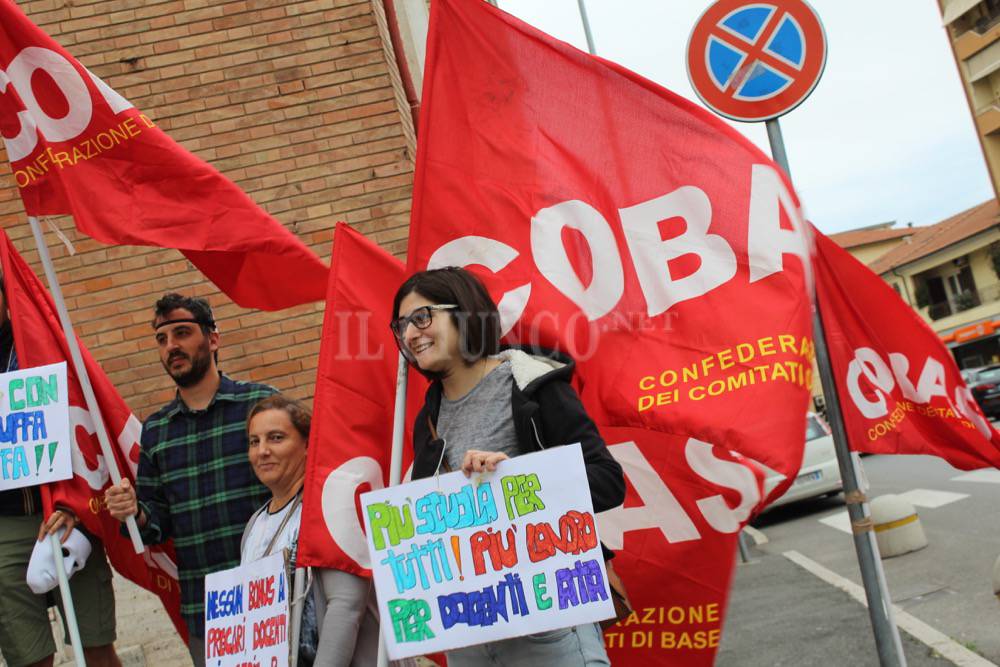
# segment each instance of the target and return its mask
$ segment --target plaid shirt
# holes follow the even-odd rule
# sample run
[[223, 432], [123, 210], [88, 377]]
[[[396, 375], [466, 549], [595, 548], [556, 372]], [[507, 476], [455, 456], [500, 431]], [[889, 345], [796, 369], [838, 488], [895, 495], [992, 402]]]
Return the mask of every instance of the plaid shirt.
[[265, 385], [235, 381], [220, 373], [220, 386], [209, 406], [203, 410], [190, 410], [179, 396], [148, 418], [143, 425], [136, 488], [140, 506], [148, 518], [140, 533], [145, 544], [157, 544], [172, 538], [176, 552], [181, 592], [181, 613], [193, 637], [204, 637], [204, 578], [207, 574], [239, 565], [241, 537], [249, 517], [270, 498], [270, 491], [260, 483], [249, 464], [246, 417], [253, 404], [277, 390]]

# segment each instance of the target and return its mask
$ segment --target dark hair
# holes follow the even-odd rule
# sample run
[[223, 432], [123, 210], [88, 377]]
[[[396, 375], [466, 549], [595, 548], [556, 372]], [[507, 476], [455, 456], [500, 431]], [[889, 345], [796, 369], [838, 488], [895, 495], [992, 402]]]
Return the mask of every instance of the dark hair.
[[216, 330], [216, 325], [210, 305], [205, 299], [198, 297], [187, 297], [177, 293], [167, 293], [156, 302], [152, 327], [156, 327], [157, 320], [166, 318], [169, 313], [177, 309], [185, 309], [189, 311], [202, 330], [205, 335], [209, 334]]
[[[460, 267], [446, 267], [416, 273], [406, 280], [397, 291], [393, 303], [392, 319], [398, 318], [401, 301], [413, 292], [436, 304], [456, 304], [458, 309], [447, 311], [458, 330], [460, 351], [466, 363], [472, 363], [484, 357], [497, 354], [500, 346], [500, 321], [497, 307], [484, 286], [472, 273]], [[397, 340], [398, 344], [410, 363], [426, 376], [438, 380], [441, 374], [425, 371], [416, 365], [403, 345]]]
[[308, 443], [312, 414], [310, 409], [302, 402], [280, 393], [275, 393], [258, 401], [250, 410], [247, 416], [246, 425], [247, 432], [253, 418], [260, 413], [269, 410], [283, 410], [288, 416], [293, 426]]

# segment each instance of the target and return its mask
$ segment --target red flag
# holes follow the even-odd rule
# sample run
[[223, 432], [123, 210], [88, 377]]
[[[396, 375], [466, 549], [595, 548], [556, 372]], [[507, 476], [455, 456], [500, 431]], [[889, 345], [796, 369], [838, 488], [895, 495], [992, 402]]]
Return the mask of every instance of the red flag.
[[[101, 539], [111, 563], [118, 572], [135, 583], [159, 596], [181, 636], [186, 640], [187, 630], [180, 616], [180, 591], [172, 546], [147, 547], [144, 554], [136, 554], [129, 538], [120, 533], [121, 524], [107, 513], [103, 491], [111, 484], [107, 464], [102, 454], [93, 417], [88, 409], [54, 305], [47, 291], [17, 252], [4, 231], [0, 230], [0, 259], [19, 366], [27, 368], [66, 361], [70, 420], [76, 446], [72, 449], [73, 478], [48, 485], [53, 502], [70, 508], [89, 532]], [[80, 350], [110, 439], [115, 446], [115, 463], [122, 475], [134, 482], [139, 456], [141, 425], [81, 341]]]
[[815, 230], [817, 254], [817, 289], [825, 332], [850, 448], [854, 451], [891, 454], [927, 454], [937, 456], [962, 469], [1000, 467], [1000, 434], [986, 420], [958, 371], [953, 357], [930, 327], [889, 285], [831, 240]]
[[614, 664], [711, 664], [717, 646], [735, 551], [735, 535], [759, 502], [758, 476], [740, 457], [754, 458], [788, 477], [771, 495], [777, 498], [796, 476], [801, 460], [813, 354], [810, 315], [810, 236], [791, 185], [770, 160], [734, 130], [699, 107], [622, 68], [557, 41], [480, 1], [434, 0], [432, 8], [409, 252], [409, 269], [466, 264], [480, 275], [499, 304], [508, 342], [537, 343], [562, 349], [577, 359], [582, 400], [625, 470], [629, 488], [625, 506], [601, 515], [601, 539], [621, 552], [615, 564], [639, 613], [605, 635]]
[[[389, 326], [393, 296], [405, 277], [402, 263], [344, 223], [337, 224], [314, 398], [314, 416], [311, 428], [299, 546], [299, 564], [339, 569], [371, 577], [368, 552], [356, 499], [360, 493], [387, 485], [396, 385], [398, 352]], [[410, 372], [410, 382], [416, 384], [420, 397], [427, 384], [418, 373]], [[412, 446], [404, 446], [404, 473], [412, 459]], [[408, 410], [408, 423], [420, 405]]]
[[17, 185], [29, 215], [71, 214], [80, 231], [104, 243], [177, 248], [228, 296], [241, 306], [272, 311], [323, 298], [328, 270], [313, 252], [214, 168], [180, 147], [135, 107], [89, 71], [35, 25], [10, 1], [0, 3], [0, 128]]

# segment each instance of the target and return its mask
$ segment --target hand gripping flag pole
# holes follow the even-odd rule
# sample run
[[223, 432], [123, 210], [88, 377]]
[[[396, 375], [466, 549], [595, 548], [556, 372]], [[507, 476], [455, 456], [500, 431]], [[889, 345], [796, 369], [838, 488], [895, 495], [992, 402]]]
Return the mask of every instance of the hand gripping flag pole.
[[[859, 483], [859, 475], [850, 452], [835, 382], [818, 299], [814, 296], [813, 324], [817, 363], [827, 407], [827, 419], [831, 426], [837, 459], [844, 485], [844, 494], [848, 511], [880, 664], [884, 667], [906, 666], [906, 661], [894, 617], [866, 497]], [[791, 180], [791, 176], [778, 118], [765, 122], [773, 158]]]
[[[61, 289], [38, 219], [32, 215], [28, 218], [50, 290], [71, 355], [73, 364], [83, 392], [87, 408], [92, 417], [110, 478], [115, 485], [120, 485], [122, 478], [106, 428], [79, 346], [65, 303]], [[134, 517], [129, 517], [126, 522], [129, 535], [136, 553], [142, 553], [145, 549]]]
[[[406, 412], [406, 399], [408, 380], [408, 364], [403, 354], [398, 354], [397, 384], [394, 408], [394, 415], [389, 473], [389, 486], [395, 486], [401, 482], [402, 470], [402, 465]], [[388, 667], [388, 658], [384, 638], [385, 624], [380, 622], [380, 638], [378, 660], [378, 667]]]

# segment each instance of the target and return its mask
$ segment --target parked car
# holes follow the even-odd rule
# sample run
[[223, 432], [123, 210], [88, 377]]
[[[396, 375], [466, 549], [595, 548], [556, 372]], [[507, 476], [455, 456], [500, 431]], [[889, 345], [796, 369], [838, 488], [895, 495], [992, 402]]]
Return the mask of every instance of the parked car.
[[980, 408], [986, 416], [993, 418], [1000, 415], [1000, 365], [993, 365], [975, 369], [971, 378], [967, 378], [966, 382]]
[[960, 370], [960, 374], [963, 380], [971, 388], [979, 371], [983, 370], [984, 367], [975, 367], [973, 368], [965, 368]]
[[[843, 484], [829, 426], [816, 414], [808, 413], [806, 419], [806, 439], [802, 464], [794, 481], [787, 491], [770, 505], [767, 509], [806, 499], [835, 494], [843, 491]], [[765, 493], [768, 493], [785, 478], [780, 473], [765, 467]]]

